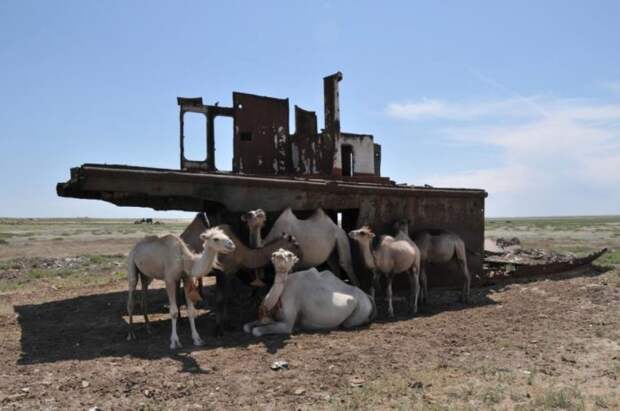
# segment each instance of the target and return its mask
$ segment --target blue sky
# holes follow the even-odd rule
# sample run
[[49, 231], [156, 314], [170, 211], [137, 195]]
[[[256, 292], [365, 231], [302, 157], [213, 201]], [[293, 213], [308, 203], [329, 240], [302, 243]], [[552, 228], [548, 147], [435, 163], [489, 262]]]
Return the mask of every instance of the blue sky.
[[[69, 169], [87, 161], [178, 168], [178, 96], [202, 96], [205, 101], [230, 106], [232, 90], [290, 98], [291, 103], [317, 111], [322, 122], [322, 76], [341, 70], [345, 76], [341, 86], [341, 117], [345, 131], [372, 133], [383, 148], [382, 174], [404, 183], [487, 188], [487, 216], [620, 214], [620, 3], [616, 1], [467, 1], [389, 2], [378, 7], [378, 2], [295, 2], [22, 1], [0, 1], [0, 216], [28, 217], [59, 216], [180, 216], [184, 213], [159, 213], [145, 209], [117, 207], [100, 201], [57, 198], [54, 184], [68, 179]], [[230, 169], [232, 122], [217, 123], [217, 166]]]

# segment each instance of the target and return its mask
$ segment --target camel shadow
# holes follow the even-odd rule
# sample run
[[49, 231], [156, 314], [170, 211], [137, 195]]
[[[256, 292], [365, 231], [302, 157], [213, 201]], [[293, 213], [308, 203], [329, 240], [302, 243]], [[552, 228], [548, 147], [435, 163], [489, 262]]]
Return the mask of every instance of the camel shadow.
[[[231, 323], [235, 330], [220, 337], [213, 337], [216, 328], [214, 311], [210, 310], [200, 315], [196, 320], [196, 326], [206, 342], [204, 346], [194, 347], [191, 341], [188, 321], [184, 314], [179, 323], [179, 335], [185, 348], [175, 351], [169, 350], [170, 321], [168, 316], [167, 297], [163, 289], [149, 290], [149, 311], [153, 333], [149, 336], [141, 323], [136, 326], [137, 341], [126, 341], [127, 331], [126, 310], [127, 292], [111, 292], [75, 297], [36, 304], [15, 305], [14, 308], [21, 331], [21, 355], [16, 364], [22, 365], [48, 363], [70, 360], [88, 360], [107, 357], [120, 357], [129, 356], [145, 359], [170, 358], [180, 363], [182, 373], [204, 373], [209, 371], [201, 368], [191, 355], [192, 352], [222, 348], [246, 347], [261, 343], [270, 354], [274, 354], [287, 345], [290, 340], [289, 335], [275, 335], [258, 338], [241, 331], [242, 323], [256, 319], [256, 311], [250, 306], [235, 303], [229, 306]], [[472, 289], [470, 304], [459, 303], [460, 290], [430, 288], [429, 304], [420, 306], [417, 314], [413, 316], [408, 313], [407, 288], [394, 290], [396, 319], [390, 319], [387, 315], [387, 303], [380, 292], [377, 299], [378, 316], [375, 323], [410, 320], [419, 317], [430, 317], [446, 311], [455, 311], [496, 304], [490, 296], [513, 283], [540, 281], [548, 279], [558, 281], [579, 276], [599, 276], [608, 268], [596, 266], [550, 276], [522, 278], [499, 281]], [[136, 307], [139, 314], [135, 316], [136, 321], [142, 321], [139, 302]], [[360, 327], [348, 330], [355, 333], [365, 327]]]
[[[216, 328], [214, 311], [208, 311], [196, 317], [196, 325], [206, 343], [203, 347], [192, 346], [188, 321], [185, 315], [179, 320], [178, 333], [184, 348], [174, 352], [169, 349], [170, 323], [168, 314], [167, 297], [164, 289], [151, 289], [148, 296], [152, 333], [148, 335], [143, 325], [139, 301], [141, 296], [137, 295], [135, 320], [137, 341], [126, 341], [128, 329], [126, 314], [127, 292], [112, 292], [82, 296], [36, 304], [15, 305], [14, 309], [21, 332], [21, 354], [17, 362], [20, 365], [47, 363], [69, 360], [89, 360], [104, 357], [118, 357], [129, 356], [146, 359], [171, 358], [179, 362], [185, 372], [203, 372], [200, 367], [189, 354], [193, 351], [219, 348], [244, 347], [250, 344], [256, 344], [256, 338], [241, 331], [242, 323], [256, 318], [256, 312], [252, 310], [245, 312], [243, 308], [233, 304], [229, 308], [231, 322], [235, 330], [214, 338]], [[287, 338], [264, 340], [268, 352], [275, 352], [286, 345]]]

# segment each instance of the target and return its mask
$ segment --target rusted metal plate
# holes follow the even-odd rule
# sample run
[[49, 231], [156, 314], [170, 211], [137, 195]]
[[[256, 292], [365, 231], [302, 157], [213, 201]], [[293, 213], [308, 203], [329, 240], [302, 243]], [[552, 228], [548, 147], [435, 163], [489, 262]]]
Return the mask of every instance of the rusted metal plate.
[[[454, 231], [462, 237], [475, 256], [468, 261], [473, 273], [481, 273], [484, 230], [484, 202], [486, 195], [485, 190], [459, 189], [422, 188], [352, 182], [341, 180], [263, 177], [221, 173], [195, 173], [163, 169], [89, 164], [72, 170], [72, 178], [68, 182], [58, 184], [57, 191], [60, 196], [103, 200], [122, 206], [140, 206], [163, 210], [205, 211], [223, 215], [222, 220], [235, 224], [242, 213], [251, 209], [264, 208], [272, 222], [283, 209], [290, 207], [297, 211], [309, 213], [320, 207], [332, 214], [343, 213], [343, 220], [353, 227], [368, 223], [380, 234], [390, 234], [394, 220], [407, 217], [412, 223], [411, 229], [442, 228]], [[463, 280], [455, 265], [432, 267], [430, 277], [431, 285], [458, 285]], [[367, 273], [363, 265], [358, 264], [357, 269], [362, 273]], [[369, 278], [367, 274], [359, 276]]]
[[239, 173], [275, 175], [291, 173], [292, 169], [289, 139], [289, 106], [288, 99], [280, 99], [235, 92], [233, 96], [233, 104], [235, 112], [234, 119], [234, 148], [233, 171]]
[[291, 139], [293, 166], [294, 174], [311, 175], [321, 175], [326, 176], [331, 175], [332, 168], [334, 163], [335, 147], [335, 141], [327, 134], [317, 132], [317, 122], [316, 113], [311, 111], [307, 111], [295, 106], [295, 113], [296, 131]]

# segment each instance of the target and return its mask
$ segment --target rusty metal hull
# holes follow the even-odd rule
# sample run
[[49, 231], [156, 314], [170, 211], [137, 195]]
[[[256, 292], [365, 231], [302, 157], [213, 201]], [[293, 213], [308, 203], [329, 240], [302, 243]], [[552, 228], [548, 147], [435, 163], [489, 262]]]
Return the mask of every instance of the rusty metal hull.
[[[439, 228], [453, 231], [462, 237], [472, 254], [469, 258], [470, 269], [475, 273], [481, 273], [483, 256], [485, 191], [473, 189], [422, 188], [389, 184], [377, 184], [343, 180], [266, 176], [256, 176], [215, 172], [199, 173], [175, 170], [114, 165], [86, 164], [71, 170], [71, 180], [57, 185], [58, 196], [102, 200], [121, 206], [137, 206], [163, 210], [205, 211], [218, 222], [227, 222], [242, 233], [245, 229], [238, 216], [249, 209], [262, 208], [267, 212], [270, 222], [285, 208], [290, 207], [302, 216], [320, 207], [333, 217], [340, 212], [344, 229], [349, 230], [369, 223], [378, 234], [391, 233], [392, 224], [397, 219], [408, 217], [412, 223], [411, 230]], [[457, 285], [463, 282], [455, 264], [431, 268], [430, 285]], [[364, 271], [360, 258], [355, 258], [358, 271]], [[359, 257], [357, 247], [353, 245], [354, 257]]]

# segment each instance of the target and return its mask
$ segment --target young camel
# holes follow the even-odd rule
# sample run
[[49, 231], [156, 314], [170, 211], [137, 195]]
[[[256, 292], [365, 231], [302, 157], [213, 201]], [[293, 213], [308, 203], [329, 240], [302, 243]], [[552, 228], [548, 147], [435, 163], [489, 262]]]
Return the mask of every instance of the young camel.
[[359, 229], [350, 232], [349, 236], [359, 244], [366, 265], [373, 273], [373, 281], [371, 287], [371, 298], [375, 298], [375, 289], [379, 283], [379, 272], [386, 276], [387, 282], [386, 294], [388, 301], [388, 312], [390, 317], [394, 317], [392, 297], [392, 281], [395, 274], [406, 272], [409, 278], [410, 286], [410, 309], [415, 314], [417, 310], [419, 287], [420, 257], [420, 252], [414, 243], [404, 240], [385, 235], [375, 239], [375, 235], [367, 225]]
[[[245, 269], [251, 270], [266, 266], [270, 262], [271, 253], [280, 248], [288, 249], [296, 253], [301, 253], [295, 237], [284, 233], [270, 242], [266, 242], [263, 248], [255, 249], [250, 249], [239, 239], [228, 225], [219, 225], [218, 227], [231, 239], [235, 246], [235, 251], [219, 258], [221, 269], [215, 270], [216, 280], [216, 335], [222, 335], [224, 325], [228, 325], [228, 303], [230, 295], [230, 278], [240, 270]], [[185, 230], [182, 235], [183, 240], [197, 249], [202, 249], [197, 240], [199, 233], [205, 229], [208, 222], [200, 213]], [[199, 283], [199, 289], [202, 290], [202, 283]]]
[[346, 284], [329, 271], [318, 272], [315, 268], [288, 274], [298, 259], [292, 252], [281, 249], [272, 254], [272, 262], [275, 268], [276, 276], [274, 283], [264, 300], [259, 311], [259, 320], [245, 324], [243, 328], [245, 332], [258, 336], [269, 334], [290, 334], [297, 323], [302, 329], [311, 330], [330, 330], [341, 326], [348, 328], [365, 324], [373, 320], [376, 313], [374, 302], [370, 297], [357, 287]]
[[[304, 269], [314, 267], [329, 261], [330, 256], [336, 247], [338, 252], [339, 264], [344, 270], [353, 285], [359, 286], [359, 282], [353, 268], [350, 245], [345, 231], [341, 228], [319, 208], [311, 217], [305, 220], [298, 219], [293, 213], [291, 208], [286, 208], [275, 222], [271, 230], [264, 240], [266, 242], [270, 241], [277, 237], [280, 233], [285, 232], [295, 236], [298, 241], [303, 254], [300, 258], [297, 268]], [[259, 239], [261, 235], [261, 228], [265, 225], [266, 218], [262, 218], [260, 209], [246, 213], [245, 219], [251, 234], [251, 238]]]
[[429, 263], [441, 264], [450, 262], [454, 258], [463, 272], [465, 279], [461, 299], [466, 304], [469, 300], [471, 281], [471, 277], [468, 269], [465, 244], [459, 236], [451, 231], [435, 229], [431, 230], [425, 230], [414, 233], [411, 239], [409, 235], [409, 221], [406, 219], [400, 219], [393, 225], [399, 236], [413, 240], [420, 250], [421, 264], [422, 301], [426, 302], [428, 298], [428, 284], [426, 270]]
[[[169, 302], [169, 310], [172, 322], [172, 330], [170, 340], [170, 349], [181, 347], [176, 327], [178, 315], [178, 309], [176, 301], [176, 293], [177, 285], [183, 275], [193, 278], [201, 277], [209, 273], [211, 269], [219, 266], [218, 255], [226, 255], [236, 250], [233, 241], [220, 229], [214, 228], [206, 231], [200, 235], [204, 251], [200, 254], [194, 254], [178, 236], [166, 235], [161, 237], [151, 236], [139, 241], [129, 254], [128, 261], [128, 280], [129, 286], [127, 308], [129, 316], [129, 329], [128, 340], [136, 339], [133, 330], [133, 293], [140, 275], [143, 291], [142, 306], [145, 323], [149, 326], [146, 304], [146, 293], [151, 279], [157, 279], [165, 281]], [[195, 315], [195, 309], [190, 295], [190, 287], [184, 287], [192, 336], [194, 345], [202, 345], [203, 341], [196, 330], [194, 319]]]

